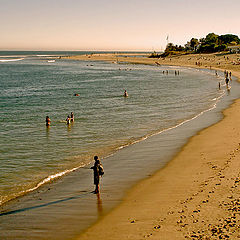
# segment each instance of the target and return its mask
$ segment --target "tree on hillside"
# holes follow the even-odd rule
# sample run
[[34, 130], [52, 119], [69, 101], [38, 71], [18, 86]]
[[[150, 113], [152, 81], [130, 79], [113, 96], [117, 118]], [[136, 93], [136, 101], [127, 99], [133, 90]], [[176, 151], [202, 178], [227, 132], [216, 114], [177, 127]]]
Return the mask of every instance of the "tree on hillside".
[[199, 43], [198, 39], [194, 38], [192, 38], [190, 42], [190, 45], [193, 50], [196, 51], [196, 49], [199, 44]]
[[205, 42], [205, 38], [200, 38], [199, 41], [201, 44]]
[[166, 51], [174, 51], [175, 49], [175, 47], [173, 43], [168, 43], [167, 48], [166, 46]]
[[166, 52], [179, 51], [177, 52], [181, 51], [184, 51], [185, 49], [183, 46], [179, 45], [174, 45], [173, 43], [169, 43], [166, 48], [165, 51]]
[[219, 42], [222, 44], [230, 44], [235, 42], [236, 44], [240, 44], [240, 40], [238, 36], [237, 35], [229, 34], [224, 34], [226, 35], [222, 35], [217, 38], [219, 38]]
[[218, 44], [218, 38], [219, 36], [214, 33], [210, 33], [206, 36], [205, 41], [206, 44], [211, 44], [209, 45], [214, 44]]
[[209, 53], [221, 51], [225, 51], [227, 47], [227, 45], [225, 44], [221, 44], [221, 42], [218, 35], [214, 33], [209, 33], [205, 38], [200, 40], [201, 44], [198, 49], [197, 52], [201, 53], [201, 52], [205, 53]]
[[207, 44], [203, 44], [199, 46], [201, 47], [199, 47], [197, 52], [202, 53], [211, 53], [216, 51], [216, 49], [217, 45], [214, 43], [211, 43]]
[[220, 35], [220, 36], [214, 33], [210, 33], [204, 38], [200, 38], [199, 40], [195, 38], [193, 38], [185, 44], [185, 48], [180, 45], [174, 45], [173, 43], [169, 43], [166, 48], [164, 53], [160, 57], [165, 57], [170, 55], [183, 54], [195, 52], [200, 53], [209, 53], [226, 51], [228, 46], [231, 45], [235, 45], [240, 44], [240, 38], [236, 35], [230, 34]]

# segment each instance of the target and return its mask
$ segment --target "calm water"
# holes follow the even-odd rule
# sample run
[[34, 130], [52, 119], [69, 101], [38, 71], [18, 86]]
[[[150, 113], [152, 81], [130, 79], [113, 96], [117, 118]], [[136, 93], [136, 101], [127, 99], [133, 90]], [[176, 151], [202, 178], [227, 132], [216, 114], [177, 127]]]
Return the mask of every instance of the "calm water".
[[[85, 62], [59, 59], [54, 56], [74, 54], [63, 52], [0, 52], [0, 193], [0, 204], [15, 197], [37, 188], [43, 184], [84, 165], [90, 162], [95, 154], [103, 157], [108, 156], [123, 147], [134, 143], [154, 134], [175, 126], [198, 115], [203, 112], [214, 107], [226, 92], [224, 86], [220, 92], [218, 88], [218, 81], [224, 84], [223, 76], [216, 77], [214, 72], [197, 70], [185, 68], [119, 64], [115, 64], [100, 62]], [[63, 121], [72, 110], [75, 115], [75, 122], [69, 126]], [[47, 114], [51, 119], [51, 126], [47, 129], [44, 122]], [[123, 95], [124, 89], [128, 91], [129, 97], [124, 99]], [[174, 75], [174, 70], [180, 70], [180, 75]], [[161, 72], [168, 70], [168, 75]], [[73, 96], [76, 92], [80, 96]]]

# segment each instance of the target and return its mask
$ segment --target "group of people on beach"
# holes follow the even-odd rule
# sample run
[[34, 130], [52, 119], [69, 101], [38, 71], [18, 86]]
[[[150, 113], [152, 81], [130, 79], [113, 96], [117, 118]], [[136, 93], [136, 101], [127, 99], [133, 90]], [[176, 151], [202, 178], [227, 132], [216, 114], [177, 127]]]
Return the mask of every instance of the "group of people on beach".
[[232, 73], [225, 70], [224, 72], [225, 78], [225, 80], [227, 88], [229, 87], [229, 81], [232, 80]]
[[194, 63], [196, 64], [194, 65], [198, 66], [202, 66], [202, 62], [198, 61]]
[[[231, 80], [232, 82], [232, 73], [225, 70], [224, 73], [225, 81], [227, 89], [230, 90], [229, 87], [229, 81]], [[220, 91], [221, 88], [221, 83], [219, 81], [218, 85]], [[216, 69], [215, 71], [215, 75], [218, 76], [218, 73]]]
[[[68, 126], [71, 122], [74, 122], [74, 114], [72, 111], [71, 114], [67, 116], [66, 121], [66, 122]], [[51, 120], [49, 116], [46, 116], [46, 126], [49, 127], [51, 123]]]
[[[169, 70], [163, 70], [162, 73], [167, 75], [171, 72]], [[175, 70], [174, 73], [176, 76], [179, 75], [180, 75], [180, 71], [179, 70]]]

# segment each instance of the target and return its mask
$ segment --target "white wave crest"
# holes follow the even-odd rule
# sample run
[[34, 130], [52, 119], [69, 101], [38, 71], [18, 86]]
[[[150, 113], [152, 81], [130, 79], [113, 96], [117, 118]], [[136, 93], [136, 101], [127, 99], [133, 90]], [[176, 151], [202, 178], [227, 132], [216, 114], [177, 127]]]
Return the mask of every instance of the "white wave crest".
[[85, 164], [84, 163], [79, 166], [74, 168], [63, 171], [49, 176], [45, 178], [34, 186], [34, 187], [24, 190], [15, 194], [8, 199], [7, 200], [0, 196], [0, 206], [5, 203], [12, 200], [22, 196], [30, 192], [32, 192], [36, 190], [43, 185], [55, 180], [67, 174], [77, 170], [78, 169], [83, 167], [87, 164]]
[[84, 166], [85, 165], [77, 167], [67, 170], [66, 170], [62, 172], [57, 173], [53, 175], [51, 175], [44, 179], [40, 182], [34, 187], [25, 191], [24, 193], [31, 192], [37, 189], [41, 186], [54, 180], [63, 176], [80, 168]]
[[0, 62], [9, 62], [20, 61], [24, 59], [25, 58], [19, 58], [17, 59], [0, 59]]

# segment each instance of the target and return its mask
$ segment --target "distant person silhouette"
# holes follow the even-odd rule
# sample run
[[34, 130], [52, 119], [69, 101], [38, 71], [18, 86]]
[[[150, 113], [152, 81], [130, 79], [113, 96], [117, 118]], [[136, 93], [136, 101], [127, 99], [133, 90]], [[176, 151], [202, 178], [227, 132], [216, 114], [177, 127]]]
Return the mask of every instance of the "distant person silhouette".
[[94, 156], [94, 158], [95, 162], [93, 167], [90, 168], [93, 169], [94, 179], [95, 190], [94, 193], [99, 193], [99, 189], [100, 175], [101, 177], [104, 173], [104, 171], [101, 163], [99, 158], [97, 157], [99, 156]]
[[50, 126], [51, 121], [49, 117], [50, 116], [46, 116], [46, 126]]
[[66, 122], [69, 126], [71, 119], [69, 115], [68, 114], [66, 121]]
[[74, 122], [74, 114], [75, 113], [71, 112], [71, 122]]

